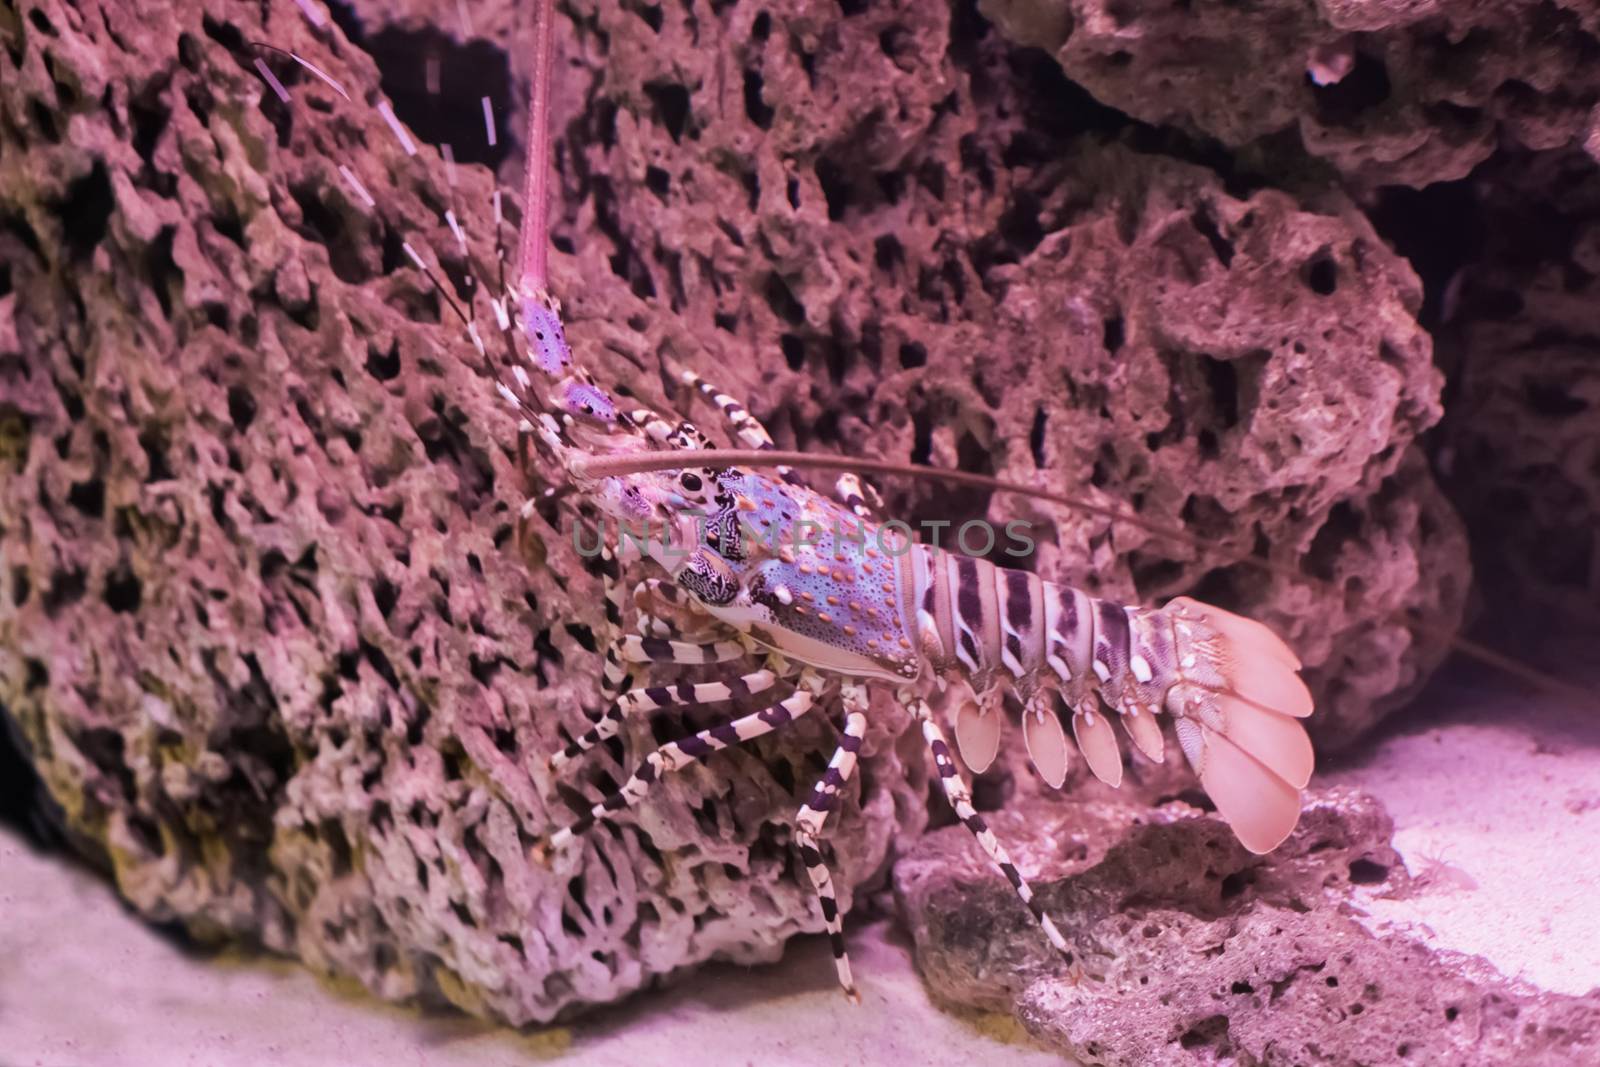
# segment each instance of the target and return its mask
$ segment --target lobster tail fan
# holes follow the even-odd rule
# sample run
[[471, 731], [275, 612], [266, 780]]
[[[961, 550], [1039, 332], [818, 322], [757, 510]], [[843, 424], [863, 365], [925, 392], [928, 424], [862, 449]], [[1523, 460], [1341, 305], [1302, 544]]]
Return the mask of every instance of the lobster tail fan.
[[1242, 844], [1252, 853], [1263, 854], [1277, 847], [1294, 829], [1300, 813], [1300, 792], [1222, 734], [1187, 717], [1177, 722], [1177, 737], [1205, 789]]
[[1247, 849], [1260, 854], [1272, 850], [1293, 831], [1300, 813], [1300, 795], [1314, 768], [1314, 753], [1301, 720], [1312, 712], [1312, 697], [1297, 673], [1299, 661], [1278, 637], [1261, 624], [1185, 598], [1171, 604], [1184, 678], [1168, 692], [1168, 709], [1175, 717], [1178, 740], [1206, 791]]

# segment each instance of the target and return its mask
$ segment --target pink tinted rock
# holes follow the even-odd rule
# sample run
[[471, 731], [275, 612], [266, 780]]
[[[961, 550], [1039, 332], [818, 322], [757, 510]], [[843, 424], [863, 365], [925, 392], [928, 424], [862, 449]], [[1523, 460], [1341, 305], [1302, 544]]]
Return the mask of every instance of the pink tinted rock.
[[1014, 1013], [1031, 1034], [1081, 1063], [1114, 1067], [1178, 1062], [1584, 1064], [1600, 1053], [1600, 994], [1578, 997], [1541, 993], [1499, 976], [1480, 959], [1437, 950], [1402, 935], [1374, 936], [1352, 913], [1360, 904], [1352, 889], [1408, 893], [1409, 879], [1391, 846], [1392, 822], [1375, 799], [1347, 788], [1310, 793], [1301, 824], [1285, 844], [1268, 857], [1247, 854], [1223, 822], [1177, 802], [1153, 809], [1111, 800], [1034, 801], [995, 815], [993, 822], [1069, 944], [1075, 967], [1052, 950], [1025, 907], [988, 866], [962, 826], [929, 833], [895, 869], [896, 897], [915, 941], [918, 965], [936, 997], [953, 1004]]
[[[287, 113], [257, 79], [248, 40], [301, 52], [363, 98], [378, 82], [373, 62], [335, 30], [319, 38], [289, 3], [208, 16], [188, 0], [146, 10], [86, 0], [0, 55], [0, 145], [23, 179], [0, 188], [14, 352], [0, 350], [0, 694], [79, 847], [108, 869], [141, 915], [284, 952], [391, 999], [441, 1002], [519, 1024], [613, 999], [707, 959], [773, 960], [789, 935], [821, 926], [811, 889], [794, 877], [791, 822], [835, 737], [824, 717], [666, 782], [623, 824], [548, 862], [535, 842], [625, 774], [656, 737], [643, 723], [558, 787], [542, 760], [596, 710], [598, 587], [572, 543], [572, 501], [546, 508], [520, 555], [512, 531], [517, 508], [554, 475], [515, 469], [515, 425], [451, 311], [397, 249], [410, 240], [449, 276], [494, 265], [487, 171], [461, 165], [454, 194], [472, 242], [463, 258], [438, 212], [452, 197], [436, 154], [407, 158], [377, 117], [280, 62], [298, 104]], [[662, 357], [689, 362], [749, 401], [785, 444], [981, 468], [1125, 505], [1201, 538], [1201, 548], [1044, 507], [911, 484], [884, 486], [891, 513], [908, 518], [1023, 518], [1038, 524], [1040, 573], [1140, 601], [1192, 590], [1262, 618], [1290, 638], [1320, 689], [1319, 741], [1345, 745], [1432, 668], [1442, 649], [1392, 616], [1403, 606], [1448, 632], [1459, 618], [1467, 572], [1461, 534], [1414, 445], [1440, 411], [1415, 278], [1339, 194], [1234, 187], [1208, 168], [1110, 143], [1056, 113], [1069, 96], [1048, 64], [940, 6], [871, 7], [856, 17], [799, 5], [712, 19], [602, 5], [559, 27], [559, 202], [553, 270], [575, 344], [601, 380], [663, 407]], [[845, 902], [923, 825], [926, 771], [904, 712], [879, 695], [860, 773], [829, 832]], [[1264, 575], [1245, 561], [1260, 555], [1333, 584]], [[707, 716], [663, 715], [661, 737], [708, 723]], [[343, 163], [380, 201], [370, 210], [338, 171]], [[460, 32], [451, 3], [428, 43]], [[485, 11], [481, 32], [512, 33], [516, 23]]]
[[1464, 177], [1503, 140], [1536, 150], [1560, 147], [1584, 136], [1600, 87], [1594, 64], [1594, 37], [1600, 14], [1593, 3], [1484, 3], [1479, 0], [1330, 0], [1314, 4], [1280, 0], [1242, 5], [1216, 0], [1174, 5], [1129, 4], [1113, 0], [984, 0], [979, 8], [1013, 39], [1051, 52], [1069, 77], [1104, 102], [1148, 123], [1178, 127], [1234, 147], [1275, 151], [1274, 143], [1287, 137], [1357, 184], [1426, 184]]

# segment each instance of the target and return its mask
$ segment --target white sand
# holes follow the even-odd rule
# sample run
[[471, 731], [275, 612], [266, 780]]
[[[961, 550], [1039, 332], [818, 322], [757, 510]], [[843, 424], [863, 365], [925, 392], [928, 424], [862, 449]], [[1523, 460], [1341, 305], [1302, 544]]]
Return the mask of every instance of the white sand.
[[1319, 781], [1359, 786], [1381, 797], [1396, 822], [1395, 842], [1410, 872], [1430, 882], [1422, 896], [1400, 901], [1367, 897], [1371, 929], [1404, 928], [1438, 945], [1485, 957], [1501, 971], [1552, 991], [1581, 994], [1600, 987], [1600, 707], [1568, 708], [1559, 700], [1458, 683], [1433, 685], [1425, 707], [1408, 713], [1359, 759], [1328, 768]]
[[[812, 937], [794, 945], [780, 964], [760, 969], [712, 968], [671, 992], [648, 994], [571, 1026], [526, 1036], [452, 1016], [421, 1016], [323, 985], [292, 964], [260, 958], [193, 959], [126, 913], [106, 885], [55, 857], [39, 857], [5, 830], [0, 833], [0, 1064], [141, 1067], [145, 1065], [522, 1065], [552, 1060], [632, 1067], [662, 1060], [716, 1064], [877, 1064], [897, 1055], [934, 1067], [1000, 1062], [1021, 1067], [1060, 1063], [1003, 1018], [950, 1016], [929, 1004], [904, 945], [884, 921], [850, 930], [850, 942], [866, 1003], [852, 1007], [836, 991], [824, 941]], [[1431, 854], [1433, 886], [1422, 898], [1391, 902], [1365, 893], [1373, 925], [1408, 924], [1429, 930], [1434, 943], [1485, 956], [1500, 969], [1548, 989], [1580, 993], [1600, 984], [1600, 716], [1564, 712], [1552, 702], [1470, 687], [1435, 686], [1426, 701], [1361, 758], [1329, 768], [1320, 780], [1362, 786], [1382, 797], [1397, 820], [1397, 842], [1414, 873]]]

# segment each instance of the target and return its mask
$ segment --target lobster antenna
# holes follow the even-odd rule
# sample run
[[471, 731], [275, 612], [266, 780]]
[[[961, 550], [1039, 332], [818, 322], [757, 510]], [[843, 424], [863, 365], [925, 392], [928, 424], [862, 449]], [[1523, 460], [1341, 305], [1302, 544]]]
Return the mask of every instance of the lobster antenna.
[[524, 215], [520, 236], [518, 265], [519, 289], [524, 295], [544, 291], [548, 284], [549, 209], [548, 183], [551, 164], [549, 121], [553, 43], [554, 0], [535, 0], [534, 69], [529, 95], [528, 127], [523, 194]]
[[[1017, 494], [1130, 525], [1159, 537], [1204, 548], [1191, 533], [1116, 508], [1030, 485], [983, 474], [880, 459], [822, 455], [772, 449], [721, 449], [710, 452], [629, 453], [579, 457], [571, 461], [571, 474], [581, 478], [594, 479], [638, 473], [716, 466], [773, 466], [902, 476]], [[1590, 705], [1600, 700], [1600, 691], [1561, 679], [1402, 610], [1392, 610], [1389, 619], [1445, 642], [1464, 654], [1549, 692]], [[1325, 590], [1328, 584], [1291, 566], [1247, 555], [1239, 561], [1278, 577]]]

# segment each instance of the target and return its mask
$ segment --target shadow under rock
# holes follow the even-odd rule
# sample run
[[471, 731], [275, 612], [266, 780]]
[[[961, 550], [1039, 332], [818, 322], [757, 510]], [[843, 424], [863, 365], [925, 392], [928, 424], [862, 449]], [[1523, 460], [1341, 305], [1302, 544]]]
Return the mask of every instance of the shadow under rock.
[[32, 845], [42, 850], [56, 849], [66, 842], [64, 813], [44, 788], [29, 756], [30, 748], [7, 708], [0, 703], [0, 822], [18, 828]]

